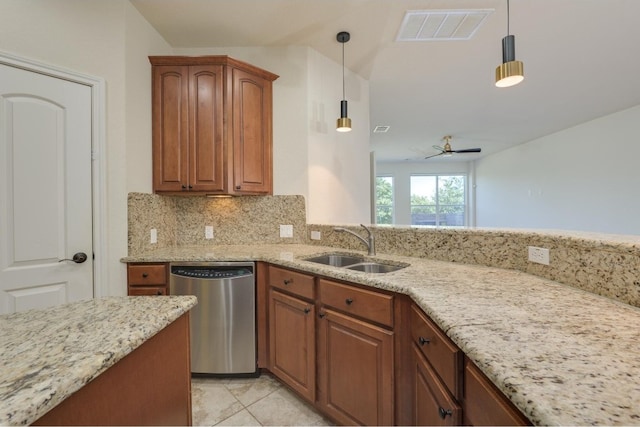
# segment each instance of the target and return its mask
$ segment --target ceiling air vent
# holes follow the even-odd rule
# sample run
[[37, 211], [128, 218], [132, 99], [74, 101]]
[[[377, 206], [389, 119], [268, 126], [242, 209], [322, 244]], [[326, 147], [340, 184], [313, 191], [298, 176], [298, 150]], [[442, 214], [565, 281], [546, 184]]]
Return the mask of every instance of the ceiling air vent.
[[481, 9], [477, 10], [411, 10], [406, 12], [396, 40], [397, 41], [434, 41], [457, 40], [467, 40], [472, 37], [488, 15], [495, 11], [492, 9]]
[[390, 127], [390, 126], [377, 125], [373, 130], [373, 133], [385, 133], [389, 131]]

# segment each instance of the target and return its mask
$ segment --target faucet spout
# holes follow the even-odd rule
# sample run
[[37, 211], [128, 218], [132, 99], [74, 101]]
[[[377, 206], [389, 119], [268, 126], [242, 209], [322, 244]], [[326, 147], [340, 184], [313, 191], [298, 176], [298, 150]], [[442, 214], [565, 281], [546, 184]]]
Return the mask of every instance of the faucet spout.
[[369, 228], [363, 224], [359, 224], [364, 228], [367, 233], [367, 237], [366, 239], [358, 234], [352, 231], [342, 227], [338, 227], [334, 228], [334, 231], [339, 232], [346, 232], [356, 237], [365, 244], [368, 250], [368, 255], [375, 255], [375, 240], [374, 236]]

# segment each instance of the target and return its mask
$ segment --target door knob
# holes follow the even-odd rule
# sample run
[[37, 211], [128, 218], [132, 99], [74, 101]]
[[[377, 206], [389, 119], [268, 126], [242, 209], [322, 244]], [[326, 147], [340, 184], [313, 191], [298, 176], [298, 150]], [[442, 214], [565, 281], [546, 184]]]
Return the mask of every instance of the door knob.
[[79, 264], [84, 263], [87, 259], [88, 258], [86, 253], [82, 252], [77, 252], [79, 253], [74, 254], [72, 258], [70, 259], [64, 259], [57, 261], [59, 262], [68, 261], [72, 261]]

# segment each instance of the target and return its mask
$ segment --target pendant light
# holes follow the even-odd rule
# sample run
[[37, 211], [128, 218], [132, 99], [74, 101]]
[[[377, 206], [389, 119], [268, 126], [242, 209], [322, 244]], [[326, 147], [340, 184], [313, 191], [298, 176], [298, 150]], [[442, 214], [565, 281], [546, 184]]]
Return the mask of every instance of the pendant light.
[[342, 43], [342, 84], [343, 96], [340, 105], [340, 112], [341, 110], [340, 118], [337, 119], [337, 126], [336, 130], [339, 132], [347, 132], [351, 131], [351, 120], [348, 116], [347, 111], [347, 103], [345, 95], [345, 77], [344, 68], [345, 70], [344, 61], [344, 44], [350, 40], [350, 33], [343, 31], [338, 33], [336, 37], [338, 42]]
[[503, 63], [496, 68], [496, 81], [495, 85], [498, 87], [509, 87], [518, 84], [524, 79], [523, 68], [523, 62], [515, 60], [515, 37], [509, 33], [509, 0], [507, 0], [507, 36], [502, 39], [502, 49]]

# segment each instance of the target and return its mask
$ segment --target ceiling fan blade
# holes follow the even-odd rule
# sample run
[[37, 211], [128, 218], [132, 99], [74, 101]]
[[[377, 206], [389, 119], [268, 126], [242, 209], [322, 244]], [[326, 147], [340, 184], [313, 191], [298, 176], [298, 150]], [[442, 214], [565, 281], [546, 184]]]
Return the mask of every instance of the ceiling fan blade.
[[432, 147], [437, 150], [444, 152], [446, 150], [442, 147], [437, 145], [433, 145]]
[[434, 157], [440, 156], [444, 154], [444, 152], [442, 152], [440, 153], [429, 156], [423, 158], [425, 159], [428, 159]]
[[481, 152], [481, 148], [471, 148], [471, 149], [453, 150], [452, 151], [452, 152], [457, 153], [477, 153]]

